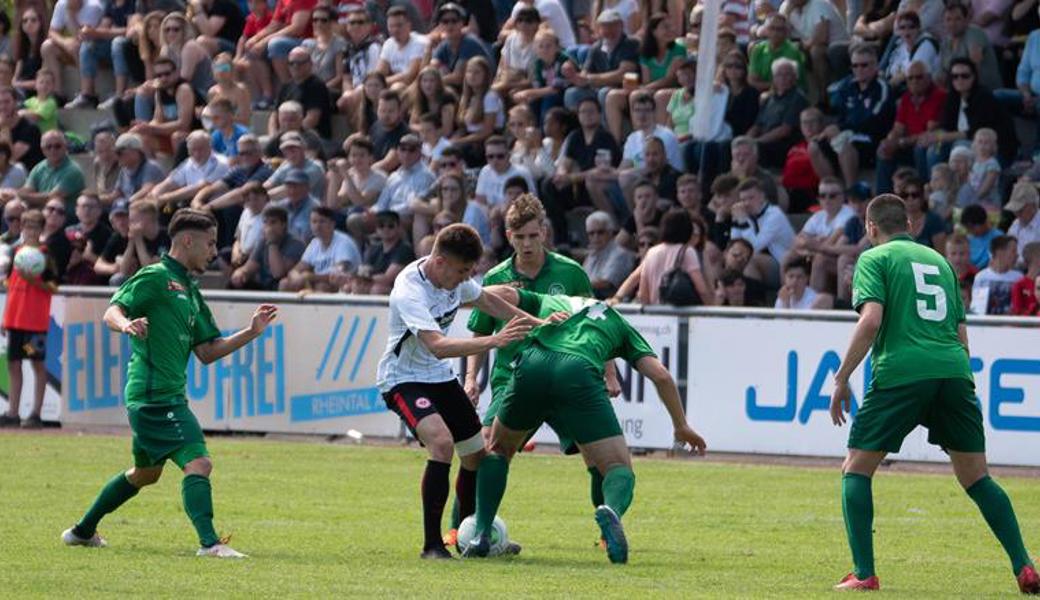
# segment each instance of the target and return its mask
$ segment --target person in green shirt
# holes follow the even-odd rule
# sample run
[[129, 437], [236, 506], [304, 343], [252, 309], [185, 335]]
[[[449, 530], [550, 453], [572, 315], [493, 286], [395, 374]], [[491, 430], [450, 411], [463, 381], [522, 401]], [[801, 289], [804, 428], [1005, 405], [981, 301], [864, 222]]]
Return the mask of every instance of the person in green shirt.
[[929, 430], [928, 441], [948, 452], [958, 481], [978, 507], [1008, 555], [1022, 593], [1040, 593], [1040, 579], [1026, 551], [1012, 504], [1003, 489], [988, 475], [982, 419], [970, 367], [965, 315], [956, 274], [941, 254], [911, 239], [905, 205], [897, 195], [885, 194], [873, 199], [866, 210], [866, 233], [873, 247], [860, 256], [853, 277], [853, 307], [861, 314], [836, 377], [829, 411], [834, 424], [841, 427], [851, 409], [849, 378], [870, 349], [872, 353], [872, 373], [868, 390], [851, 426], [842, 481], [842, 507], [854, 568], [835, 588], [842, 589], [880, 589], [874, 565], [872, 530], [873, 524], [872, 475], [889, 452], [898, 452], [905, 437], [920, 424]]
[[41, 133], [58, 129], [57, 111], [58, 107], [57, 102], [53, 94], [55, 87], [55, 76], [50, 70], [42, 69], [36, 74], [36, 95], [25, 100], [25, 108], [19, 111], [19, 115], [36, 124]]
[[703, 455], [706, 445], [703, 439], [687, 424], [680, 396], [670, 374], [641, 335], [614, 309], [595, 299], [543, 295], [503, 285], [486, 289], [532, 315], [548, 315], [550, 323], [532, 331], [511, 363], [511, 377], [493, 424], [487, 446], [489, 454], [481, 460], [477, 476], [476, 536], [463, 550], [463, 557], [481, 557], [489, 555], [491, 526], [506, 489], [510, 461], [529, 434], [545, 422], [572, 435], [584, 457], [603, 475], [603, 504], [595, 508], [595, 520], [606, 543], [608, 557], [612, 563], [627, 563], [628, 545], [620, 519], [632, 502], [635, 480], [628, 448], [604, 385], [604, 364], [619, 356], [652, 381], [673, 422], [675, 439]]
[[68, 215], [74, 215], [76, 199], [85, 187], [85, 179], [82, 171], [68, 155], [68, 148], [64, 134], [56, 129], [43, 134], [41, 141], [41, 148], [45, 158], [33, 167], [24, 186], [17, 191], [19, 198], [33, 207], [42, 205], [52, 196], [59, 195], [65, 203]]
[[212, 467], [201, 428], [185, 397], [186, 371], [191, 352], [206, 365], [230, 354], [259, 337], [277, 315], [277, 306], [262, 303], [254, 312], [249, 326], [223, 338], [192, 276], [204, 271], [216, 256], [216, 220], [208, 213], [184, 208], [175, 213], [168, 228], [173, 247], [158, 263], [143, 268], [117, 290], [103, 318], [108, 328], [131, 336], [131, 355], [124, 394], [129, 423], [133, 434], [132, 452], [135, 466], [110, 480], [80, 521], [61, 535], [64, 543], [71, 546], [105, 547], [107, 543], [95, 530], [100, 520], [136, 495], [142, 487], [158, 482], [167, 459], [183, 470], [182, 493], [184, 508], [198, 534], [200, 545], [197, 555], [225, 558], [245, 558], [217, 536], [213, 524], [212, 492], [209, 477]]
[[749, 49], [748, 83], [761, 92], [770, 91], [772, 79], [772, 63], [779, 58], [788, 58], [798, 63], [799, 79], [799, 86], [804, 92], [807, 87], [805, 71], [805, 57], [797, 44], [789, 39], [789, 24], [787, 18], [778, 13], [774, 13], [769, 18], [765, 28], [767, 35], [766, 39], [755, 44]]

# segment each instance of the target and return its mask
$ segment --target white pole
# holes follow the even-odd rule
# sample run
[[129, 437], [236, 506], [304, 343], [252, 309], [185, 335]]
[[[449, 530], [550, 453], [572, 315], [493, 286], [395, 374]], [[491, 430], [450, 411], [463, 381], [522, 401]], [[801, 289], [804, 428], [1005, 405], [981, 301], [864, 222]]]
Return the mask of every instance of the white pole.
[[720, 13], [722, 0], [703, 0], [701, 4], [704, 8], [701, 23], [695, 83], [695, 108], [692, 133], [694, 139], [705, 140], [711, 135], [712, 116], [709, 112], [713, 93], [717, 67], [716, 55]]

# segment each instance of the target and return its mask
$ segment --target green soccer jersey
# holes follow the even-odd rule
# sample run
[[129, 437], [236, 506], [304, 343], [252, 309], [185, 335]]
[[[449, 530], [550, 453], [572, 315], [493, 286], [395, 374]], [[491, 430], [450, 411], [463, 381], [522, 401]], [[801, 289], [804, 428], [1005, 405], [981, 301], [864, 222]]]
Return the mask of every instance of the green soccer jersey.
[[127, 405], [185, 405], [186, 369], [193, 347], [220, 337], [220, 332], [196, 284], [183, 265], [165, 254], [159, 262], [142, 269], [122, 285], [112, 298], [111, 303], [120, 306], [129, 319], [148, 317], [148, 334], [145, 339], [131, 338], [132, 353], [127, 373], [125, 400]]
[[657, 356], [644, 338], [615, 310], [602, 302], [591, 299], [544, 295], [520, 290], [520, 308], [526, 312], [544, 317], [556, 312], [568, 312], [572, 315], [564, 321], [539, 327], [531, 333], [522, 347], [535, 343], [549, 350], [577, 356], [590, 362], [602, 377], [605, 362], [618, 357], [632, 364], [643, 356]]
[[957, 277], [944, 257], [929, 247], [916, 243], [907, 235], [897, 235], [888, 242], [864, 252], [857, 262], [853, 282], [853, 306], [857, 311], [867, 302], [878, 302], [884, 309], [882, 323], [872, 346], [872, 387], [887, 388], [925, 379], [954, 378], [972, 379], [967, 353], [958, 336], [958, 326], [966, 318]]
[[[522, 289], [543, 294], [592, 297], [593, 293], [590, 280], [581, 265], [566, 257], [546, 250], [546, 257], [543, 266], [535, 278], [530, 278], [516, 270], [514, 263], [515, 257], [507, 259], [488, 271], [483, 280], [485, 286], [515, 283], [519, 283]], [[491, 372], [490, 383], [493, 393], [508, 381], [510, 374], [508, 367], [517, 351], [517, 343], [497, 350], [495, 362]], [[468, 328], [474, 333], [489, 335], [499, 330], [504, 326], [504, 322], [475, 309], [472, 313], [468, 322]]]

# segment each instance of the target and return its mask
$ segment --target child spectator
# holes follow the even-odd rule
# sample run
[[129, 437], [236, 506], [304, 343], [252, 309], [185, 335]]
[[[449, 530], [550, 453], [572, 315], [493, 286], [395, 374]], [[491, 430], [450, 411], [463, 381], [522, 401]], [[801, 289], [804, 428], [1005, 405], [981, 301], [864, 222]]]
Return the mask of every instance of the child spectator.
[[227, 53], [221, 53], [216, 56], [213, 62], [215, 84], [208, 90], [207, 98], [210, 102], [218, 98], [225, 98], [231, 102], [235, 122], [247, 127], [251, 126], [251, 93], [248, 85], [236, 79], [234, 75], [232, 57]]
[[1038, 303], [1037, 289], [1040, 285], [1040, 242], [1032, 242], [1025, 245], [1022, 255], [1026, 265], [1026, 274], [1012, 286], [1011, 309], [1011, 315], [1035, 316], [1040, 314], [1040, 303]]
[[778, 309], [812, 310], [817, 309], [830, 309], [833, 304], [833, 298], [827, 294], [818, 294], [808, 285], [810, 268], [807, 261], [799, 259], [791, 262], [784, 267], [783, 276], [783, 283], [778, 292], [774, 307]]
[[[47, 374], [45, 365], [47, 337], [49, 327], [51, 298], [56, 291], [58, 278], [54, 264], [41, 244], [41, 237], [44, 227], [45, 217], [39, 210], [28, 210], [22, 216], [22, 242], [14, 251], [16, 265], [19, 252], [42, 251], [47, 259], [42, 273], [32, 274], [12, 267], [7, 282], [7, 297], [3, 318], [3, 329], [7, 332], [9, 392], [7, 413], [0, 416], [0, 427], [21, 426], [25, 428], [38, 428], [42, 426], [41, 413], [47, 382]], [[34, 373], [35, 385], [32, 408], [28, 418], [20, 422], [19, 413], [23, 381], [22, 360], [29, 360]]]
[[539, 120], [543, 119], [550, 108], [562, 105], [563, 91], [570, 85], [564, 74], [566, 64], [570, 63], [572, 68], [577, 68], [572, 59], [561, 49], [557, 35], [549, 30], [541, 30], [535, 37], [535, 58], [531, 63], [529, 77], [531, 88], [514, 94], [513, 99], [518, 103], [528, 103]]
[[952, 216], [953, 208], [957, 203], [957, 197], [959, 190], [955, 173], [948, 164], [939, 163], [932, 168], [927, 187], [929, 206], [946, 221], [950, 221]]
[[997, 133], [991, 128], [980, 128], [975, 134], [972, 146], [974, 159], [969, 178], [969, 183], [978, 202], [989, 207], [999, 207], [1001, 200], [999, 185], [999, 179], [1001, 171], [1001, 166], [996, 156], [997, 152]]
[[956, 232], [947, 239], [945, 251], [945, 255], [959, 281], [972, 281], [979, 270], [972, 262], [971, 257], [971, 248], [968, 236], [963, 233]]
[[990, 245], [990, 261], [988, 267], [978, 273], [975, 277], [972, 292], [971, 312], [975, 314], [1002, 315], [1010, 313], [1011, 307], [1012, 287], [1023, 277], [1023, 273], [1013, 268], [1017, 259], [1017, 243], [1014, 237], [1003, 235], [992, 239]]
[[541, 18], [538, 10], [532, 6], [520, 7], [513, 21], [515, 28], [507, 34], [503, 47], [493, 89], [500, 94], [508, 94], [514, 90], [524, 89], [530, 86], [529, 72], [535, 57], [535, 46]]
[[432, 170], [436, 170], [445, 149], [451, 146], [451, 142], [443, 135], [440, 118], [436, 113], [429, 112], [421, 115], [419, 130], [422, 143], [422, 157], [425, 164]]
[[965, 228], [970, 247], [970, 258], [975, 267], [980, 270], [986, 268], [990, 260], [990, 244], [993, 239], [1002, 236], [1004, 232], [991, 226], [988, 214], [983, 206], [976, 204], [971, 204], [962, 211], [960, 219], [961, 225]]
[[297, 265], [305, 250], [305, 244], [288, 233], [288, 212], [285, 207], [268, 204], [264, 209], [262, 215], [263, 220], [262, 243], [258, 244], [244, 265], [233, 272], [230, 279], [231, 288], [242, 289], [276, 290], [279, 286], [279, 282]]
[[467, 162], [472, 166], [478, 166], [480, 162], [480, 146], [496, 131], [505, 126], [505, 112], [501, 97], [490, 88], [493, 75], [490, 64], [484, 57], [476, 56], [467, 61], [462, 95], [458, 109], [458, 119], [463, 130], [454, 140], [454, 144], [461, 147], [466, 154]]
[[422, 70], [414, 83], [410, 86], [408, 94], [411, 108], [410, 124], [416, 129], [420, 126], [421, 117], [429, 112], [438, 115], [441, 126], [441, 136], [450, 138], [455, 129], [456, 114], [458, 110], [458, 98], [454, 91], [444, 85], [443, 78], [438, 68], [429, 66]]
[[46, 69], [41, 69], [36, 76], [36, 95], [27, 99], [24, 104], [25, 108], [19, 111], [19, 115], [36, 124], [42, 134], [58, 128], [57, 112], [58, 104], [54, 95], [55, 89], [55, 78], [53, 73]]

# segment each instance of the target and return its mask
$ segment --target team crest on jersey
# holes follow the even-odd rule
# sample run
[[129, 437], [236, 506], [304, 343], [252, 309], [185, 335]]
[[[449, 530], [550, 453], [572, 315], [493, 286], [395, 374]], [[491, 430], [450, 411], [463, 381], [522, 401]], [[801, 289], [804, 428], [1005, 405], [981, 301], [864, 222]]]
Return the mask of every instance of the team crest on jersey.
[[422, 409], [428, 409], [431, 405], [431, 401], [425, 397], [421, 397], [416, 400], [415, 404], [417, 408]]
[[565, 289], [563, 285], [557, 282], [553, 282], [548, 288], [547, 293], [550, 295], [561, 295], [565, 294]]
[[168, 291], [181, 292], [185, 292], [185, 287], [177, 281], [170, 279], [168, 282]]

